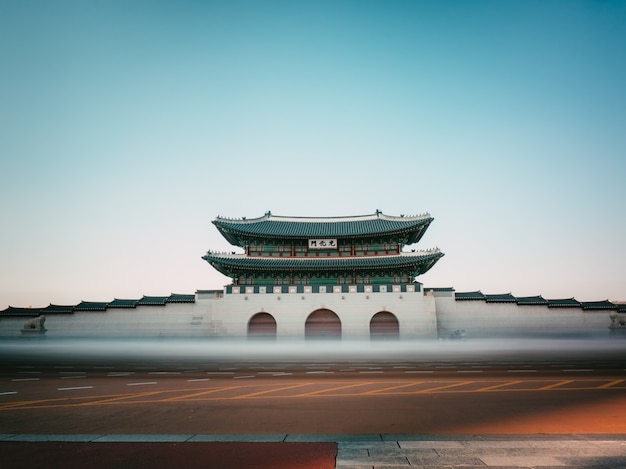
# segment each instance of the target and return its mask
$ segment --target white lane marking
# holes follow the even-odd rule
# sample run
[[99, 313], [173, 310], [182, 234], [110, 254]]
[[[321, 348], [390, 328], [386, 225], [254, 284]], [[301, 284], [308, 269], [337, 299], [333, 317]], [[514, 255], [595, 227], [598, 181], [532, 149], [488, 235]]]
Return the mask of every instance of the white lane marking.
[[150, 372], [147, 374], [156, 375], [177, 375], [182, 373], [180, 372], [173, 372], [161, 371], [157, 371], [155, 372]]
[[306, 374], [332, 374], [335, 372], [333, 371], [318, 370], [314, 371], [307, 371]]
[[201, 378], [197, 379], [189, 379], [186, 381], [191, 382], [196, 382], [207, 381], [211, 379], [209, 378]]
[[207, 372], [207, 374], [212, 375], [232, 375], [235, 373], [231, 371], [219, 371], [217, 372]]
[[79, 387], [74, 387], [58, 388], [59, 391], [76, 390], [86, 389], [90, 389], [94, 387], [92, 386], [81, 386]]
[[359, 371], [360, 374], [380, 374], [384, 373], [384, 371]]
[[507, 372], [514, 373], [532, 373], [538, 371], [534, 369], [513, 369], [511, 370], [507, 370]]
[[247, 375], [243, 376], [235, 376], [232, 378], [237, 379], [241, 379], [254, 378], [254, 376], [250, 375]]
[[16, 394], [18, 393], [14, 391], [10, 391], [8, 392], [0, 392], [0, 395], [7, 395]]
[[109, 377], [124, 376], [126, 376], [134, 374], [134, 372], [110, 372], [106, 375]]
[[34, 378], [16, 378], [11, 380], [16, 382], [20, 381], [33, 381], [40, 380], [40, 378], [38, 377]]
[[135, 383], [127, 383], [127, 386], [135, 386], [146, 385], [150, 385], [157, 384], [157, 382], [139, 382]]

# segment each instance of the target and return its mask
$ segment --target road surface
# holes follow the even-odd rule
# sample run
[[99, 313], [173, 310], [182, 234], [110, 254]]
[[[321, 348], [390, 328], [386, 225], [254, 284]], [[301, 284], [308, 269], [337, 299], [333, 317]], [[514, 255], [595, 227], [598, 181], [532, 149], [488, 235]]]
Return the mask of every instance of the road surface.
[[73, 347], [63, 353], [40, 355], [8, 354], [0, 370], [0, 433], [111, 434], [520, 434], [626, 433], [626, 363], [615, 351], [553, 349], [550, 353], [535, 350], [479, 351], [441, 355], [388, 354], [342, 355], [337, 361], [327, 354], [289, 357], [263, 356], [244, 358], [239, 354], [220, 357], [129, 354], [122, 356], [77, 353]]

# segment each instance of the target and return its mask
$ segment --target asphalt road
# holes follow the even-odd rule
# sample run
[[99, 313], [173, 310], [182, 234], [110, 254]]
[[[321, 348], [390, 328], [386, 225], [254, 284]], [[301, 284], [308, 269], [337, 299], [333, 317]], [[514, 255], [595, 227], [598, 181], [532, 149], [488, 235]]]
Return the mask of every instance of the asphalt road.
[[466, 348], [462, 345], [437, 353], [424, 349], [416, 353], [397, 350], [384, 353], [331, 354], [324, 345], [298, 355], [251, 353], [252, 348], [215, 356], [168, 353], [165, 343], [156, 354], [130, 353], [77, 352], [76, 346], [42, 350], [39, 345], [16, 351], [3, 350], [4, 361], [0, 368], [0, 433], [111, 434], [279, 434], [286, 433], [309, 434], [521, 434], [626, 433], [626, 362], [619, 343], [608, 348], [560, 346], [511, 348]]

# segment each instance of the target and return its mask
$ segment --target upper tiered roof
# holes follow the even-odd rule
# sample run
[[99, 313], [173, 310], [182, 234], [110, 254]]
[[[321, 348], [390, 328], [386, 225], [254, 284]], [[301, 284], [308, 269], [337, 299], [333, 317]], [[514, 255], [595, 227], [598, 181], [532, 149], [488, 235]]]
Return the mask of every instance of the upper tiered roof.
[[412, 244], [419, 241], [433, 219], [429, 214], [425, 214], [414, 216], [388, 216], [377, 210], [374, 214], [369, 215], [338, 217], [298, 217], [276, 216], [268, 212], [260, 218], [248, 219], [233, 219], [218, 217], [213, 222], [221, 233], [231, 244], [243, 247], [248, 239], [296, 239], [319, 238], [352, 238], [375, 237], [399, 235], [405, 237], [406, 244]]

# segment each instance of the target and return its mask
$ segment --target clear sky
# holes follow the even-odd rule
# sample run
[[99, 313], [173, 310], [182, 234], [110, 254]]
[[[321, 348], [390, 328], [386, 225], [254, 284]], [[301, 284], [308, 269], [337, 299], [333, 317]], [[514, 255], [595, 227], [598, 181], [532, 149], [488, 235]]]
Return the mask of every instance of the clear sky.
[[446, 254], [430, 272], [418, 278], [425, 286], [551, 298], [575, 297], [580, 300], [626, 300], [626, 191], [626, 3], [610, 1], [193, 1], [88, 0], [66, 1], [0, 0], [0, 308], [101, 301], [220, 288], [229, 281], [200, 258], [209, 250], [232, 250], [210, 222], [217, 216], [254, 218], [269, 210], [278, 215], [325, 216], [370, 214], [379, 209], [390, 215], [429, 213], [436, 219], [416, 249], [438, 247]]

